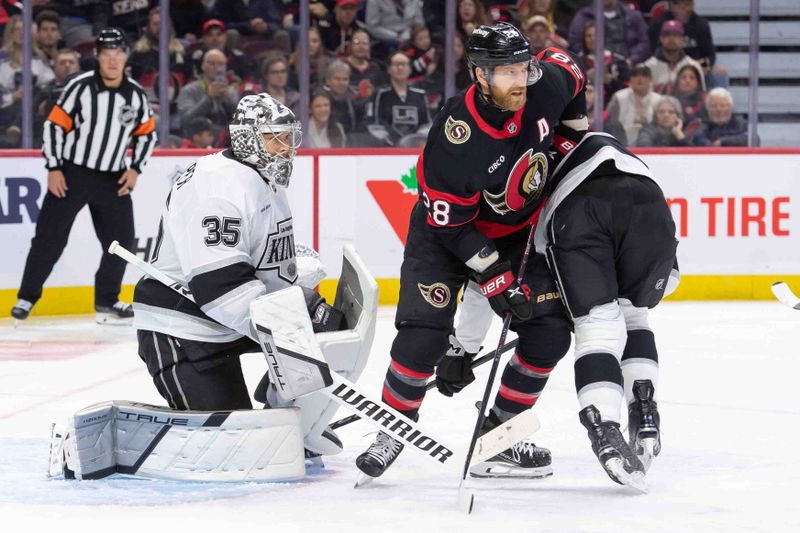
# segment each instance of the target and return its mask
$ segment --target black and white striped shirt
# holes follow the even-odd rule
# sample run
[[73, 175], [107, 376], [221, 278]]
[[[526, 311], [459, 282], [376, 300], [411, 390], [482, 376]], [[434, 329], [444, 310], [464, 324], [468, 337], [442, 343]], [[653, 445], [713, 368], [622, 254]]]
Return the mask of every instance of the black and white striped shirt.
[[133, 139], [133, 152], [130, 168], [141, 172], [157, 141], [154, 117], [143, 88], [137, 83], [125, 76], [119, 88], [106, 87], [97, 71], [89, 71], [72, 79], [67, 85], [57, 103], [50, 112], [44, 124], [43, 141], [43, 152], [48, 170], [60, 169], [65, 161], [98, 171], [113, 172], [128, 169], [125, 160], [126, 152]]

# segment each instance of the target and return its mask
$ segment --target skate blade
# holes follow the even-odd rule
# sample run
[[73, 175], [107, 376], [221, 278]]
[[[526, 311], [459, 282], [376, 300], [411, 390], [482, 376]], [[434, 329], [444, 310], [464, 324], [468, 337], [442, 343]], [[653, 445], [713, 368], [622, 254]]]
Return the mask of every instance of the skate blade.
[[502, 465], [500, 464], [489, 464], [483, 463], [474, 466], [470, 470], [470, 476], [477, 478], [506, 478], [529, 479], [540, 479], [552, 476], [553, 470], [551, 465], [533, 468], [522, 468]]
[[640, 440], [640, 445], [643, 451], [638, 456], [641, 462], [644, 467], [644, 471], [647, 472], [649, 469], [655, 456], [656, 439], [652, 438], [648, 438]]
[[323, 460], [321, 456], [316, 456], [314, 457], [305, 458], [305, 463], [306, 469], [311, 470], [321, 470], [325, 468]]
[[124, 326], [128, 326], [133, 324], [133, 318], [119, 318], [112, 315], [107, 314], [103, 313], [97, 313], [95, 319], [96, 323], [101, 325]]
[[613, 458], [605, 463], [605, 468], [612, 477], [613, 478], [623, 485], [634, 489], [642, 493], [646, 493], [650, 490], [644, 480], [644, 473], [638, 472], [629, 473], [624, 469], [622, 460], [619, 458]]
[[366, 474], [362, 472], [359, 476], [354, 485], [354, 488], [358, 488], [366, 486], [372, 483], [375, 478]]

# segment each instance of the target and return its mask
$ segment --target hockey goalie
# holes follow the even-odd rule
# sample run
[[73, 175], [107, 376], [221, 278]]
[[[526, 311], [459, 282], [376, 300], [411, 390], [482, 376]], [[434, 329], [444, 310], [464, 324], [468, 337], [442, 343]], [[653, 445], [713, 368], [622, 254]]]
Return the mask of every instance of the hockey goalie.
[[[301, 128], [292, 111], [266, 93], [243, 97], [230, 124], [231, 148], [201, 158], [175, 180], [161, 218], [154, 255], [148, 267], [159, 275], [142, 277], [135, 289], [134, 306], [140, 357], [169, 408], [117, 401], [97, 404], [77, 412], [65, 428], [54, 429], [51, 447], [51, 473], [91, 479], [117, 472], [160, 478], [207, 480], [286, 480], [303, 478], [305, 458], [341, 452], [341, 442], [327, 427], [337, 407], [329, 395], [317, 392], [331, 385], [331, 376], [354, 382], [363, 370], [374, 334], [378, 287], [353, 249], [345, 246], [342, 273], [333, 307], [311, 289], [324, 277], [315, 252], [297, 254], [287, 193]], [[239, 359], [242, 353], [264, 351], [269, 370], [254, 394], [268, 409], [253, 409]]]

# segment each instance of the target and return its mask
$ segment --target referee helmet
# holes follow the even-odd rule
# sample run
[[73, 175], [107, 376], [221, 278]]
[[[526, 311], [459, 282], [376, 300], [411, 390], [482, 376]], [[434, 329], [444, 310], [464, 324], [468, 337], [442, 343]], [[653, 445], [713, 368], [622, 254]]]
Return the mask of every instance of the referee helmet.
[[100, 31], [95, 41], [95, 53], [97, 54], [102, 49], [108, 49], [121, 48], [126, 54], [128, 51], [125, 35], [121, 29], [113, 27], [109, 27]]

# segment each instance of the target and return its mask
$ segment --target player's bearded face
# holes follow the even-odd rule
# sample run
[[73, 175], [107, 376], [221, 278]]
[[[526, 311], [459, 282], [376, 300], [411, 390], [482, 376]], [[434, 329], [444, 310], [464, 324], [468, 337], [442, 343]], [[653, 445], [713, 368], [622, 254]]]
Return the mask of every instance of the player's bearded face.
[[491, 76], [489, 85], [490, 93], [496, 105], [504, 109], [512, 111], [516, 111], [522, 108], [526, 103], [529, 72], [529, 62], [525, 62], [508, 65], [502, 65], [494, 68]]

